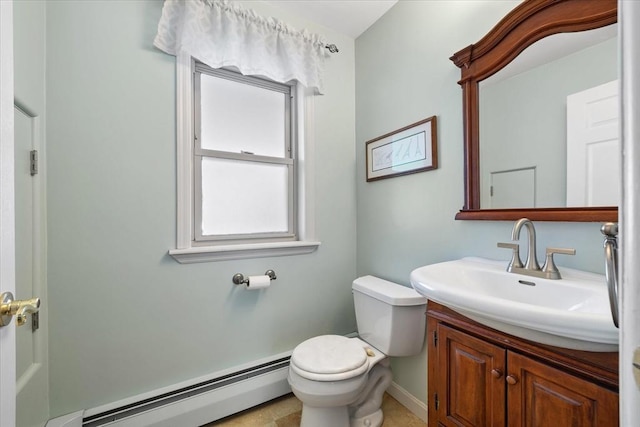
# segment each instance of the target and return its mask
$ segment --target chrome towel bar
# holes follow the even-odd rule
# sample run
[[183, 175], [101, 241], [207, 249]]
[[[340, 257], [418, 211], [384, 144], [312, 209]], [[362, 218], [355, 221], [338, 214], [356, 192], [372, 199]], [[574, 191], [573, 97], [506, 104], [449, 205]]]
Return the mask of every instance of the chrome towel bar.
[[601, 231], [605, 238], [603, 245], [605, 254], [605, 275], [607, 283], [611, 310], [614, 325], [619, 328], [618, 287], [618, 268], [617, 251], [618, 247], [617, 243], [618, 225], [617, 223], [606, 223], [601, 227]]

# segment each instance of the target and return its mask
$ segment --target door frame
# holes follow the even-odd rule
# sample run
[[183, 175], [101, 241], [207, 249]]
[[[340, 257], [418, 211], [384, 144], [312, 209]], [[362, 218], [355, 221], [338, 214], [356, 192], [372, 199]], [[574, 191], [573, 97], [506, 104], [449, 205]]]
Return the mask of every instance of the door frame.
[[620, 351], [620, 426], [640, 425], [640, 376], [636, 377], [639, 373], [632, 365], [634, 352], [640, 345], [640, 311], [640, 265], [637, 261], [640, 256], [640, 190], [635, 184], [640, 180], [640, 81], [640, 55], [636, 52], [640, 45], [640, 28], [636, 25], [640, 18], [640, 3], [634, 0], [619, 0], [619, 7], [621, 67], [620, 73], [621, 95], [621, 136], [622, 196], [620, 214], [620, 291], [619, 304], [621, 308]]
[[[14, 127], [13, 106], [14, 102], [13, 55], [13, 1], [0, 1], [0, 292], [15, 292], [15, 223], [14, 212], [15, 208], [14, 193]], [[16, 355], [15, 346], [15, 327], [1, 327], [0, 332], [0, 415], [0, 427], [15, 427], [16, 396], [15, 359]]]

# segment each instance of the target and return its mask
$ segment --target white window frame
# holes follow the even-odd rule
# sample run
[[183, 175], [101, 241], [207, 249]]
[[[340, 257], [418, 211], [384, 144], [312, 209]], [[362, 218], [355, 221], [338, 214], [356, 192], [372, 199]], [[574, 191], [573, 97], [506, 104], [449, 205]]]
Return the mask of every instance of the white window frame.
[[196, 171], [194, 163], [194, 93], [193, 84], [194, 62], [190, 55], [182, 53], [177, 56], [176, 65], [176, 81], [177, 200], [177, 225], [176, 248], [169, 250], [169, 254], [180, 263], [188, 263], [304, 254], [314, 252], [321, 243], [315, 239], [313, 154], [314, 132], [314, 99], [312, 91], [298, 84], [296, 88], [299, 95], [292, 106], [295, 110], [298, 124], [294, 126], [297, 143], [297, 184], [294, 195], [297, 200], [295, 240], [260, 242], [243, 242], [207, 244], [202, 242], [196, 242], [193, 235], [195, 217], [194, 190], [194, 172]]

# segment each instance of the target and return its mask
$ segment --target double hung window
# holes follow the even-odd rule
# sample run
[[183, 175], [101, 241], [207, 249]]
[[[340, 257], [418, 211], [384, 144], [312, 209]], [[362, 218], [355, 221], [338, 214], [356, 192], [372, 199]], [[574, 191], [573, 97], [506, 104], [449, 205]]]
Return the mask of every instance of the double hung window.
[[193, 235], [196, 245], [236, 242], [264, 242], [296, 240], [296, 143], [294, 98], [295, 87], [220, 69], [214, 69], [196, 62], [194, 68], [194, 146], [193, 155], [194, 177], [194, 208]]
[[283, 84], [222, 69], [215, 69], [198, 62], [186, 53], [178, 55], [177, 71], [177, 247], [168, 251], [181, 264], [236, 259], [305, 254], [316, 250], [320, 244], [314, 237], [314, 105], [312, 93], [300, 84]]

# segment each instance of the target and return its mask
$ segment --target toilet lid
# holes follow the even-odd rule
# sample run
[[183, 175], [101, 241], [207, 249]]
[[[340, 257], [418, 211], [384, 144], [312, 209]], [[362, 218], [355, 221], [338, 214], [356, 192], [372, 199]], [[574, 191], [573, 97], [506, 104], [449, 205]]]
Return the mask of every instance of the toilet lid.
[[329, 381], [354, 377], [368, 371], [368, 357], [366, 351], [358, 340], [352, 339], [337, 335], [323, 335], [306, 340], [295, 348], [291, 357], [291, 365], [295, 372], [308, 379]]

